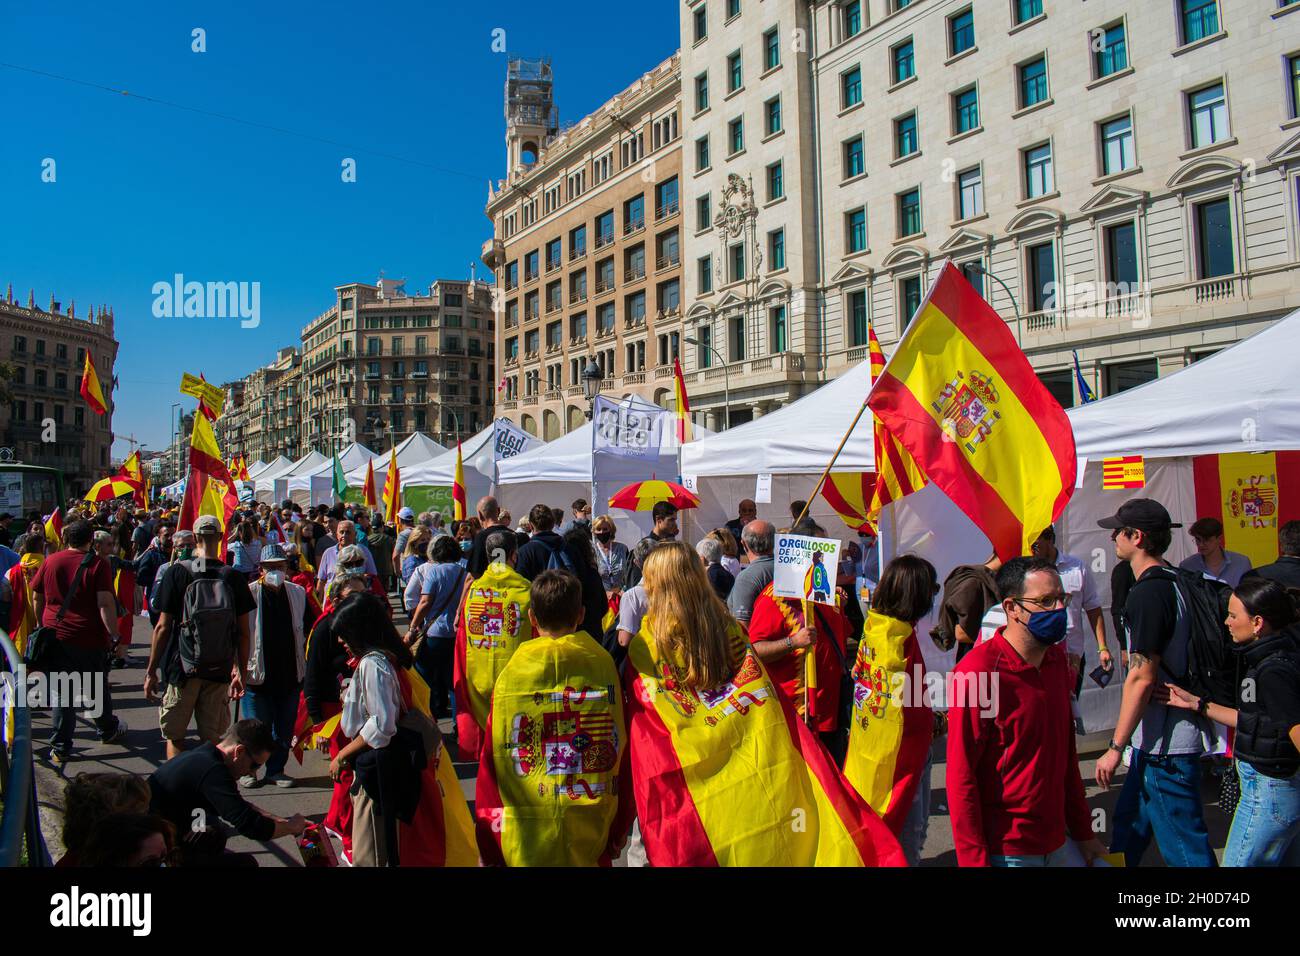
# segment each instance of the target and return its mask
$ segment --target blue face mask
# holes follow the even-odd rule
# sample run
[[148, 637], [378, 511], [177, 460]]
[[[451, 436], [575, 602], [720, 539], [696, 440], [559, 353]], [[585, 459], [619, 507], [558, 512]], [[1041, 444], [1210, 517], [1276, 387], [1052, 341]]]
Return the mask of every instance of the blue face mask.
[[472, 547], [472, 541], [466, 540], [460, 542], [460, 547], [463, 553], [467, 553], [471, 551]]
[[1046, 645], [1054, 645], [1060, 642], [1066, 635], [1068, 628], [1067, 608], [1060, 608], [1055, 610], [1031, 612], [1027, 627], [1029, 632], [1040, 642]]

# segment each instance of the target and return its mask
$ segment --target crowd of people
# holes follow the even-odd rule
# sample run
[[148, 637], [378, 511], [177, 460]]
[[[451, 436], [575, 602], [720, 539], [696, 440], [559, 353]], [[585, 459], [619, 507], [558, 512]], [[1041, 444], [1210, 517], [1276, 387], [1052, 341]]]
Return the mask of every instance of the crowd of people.
[[[929, 825], [933, 755], [946, 748], [945, 785], [958, 864], [1003, 867], [1089, 865], [1111, 853], [1139, 866], [1152, 840], [1169, 866], [1214, 866], [1200, 780], [1228, 751], [1239, 791], [1222, 865], [1256, 866], [1300, 863], [1300, 521], [1282, 526], [1278, 561], [1260, 568], [1225, 548], [1222, 524], [1206, 517], [1189, 527], [1198, 552], [1176, 569], [1165, 560], [1177, 525], [1159, 502], [1134, 498], [1103, 522], [1115, 545], [1110, 643], [1096, 574], [1044, 529], [1026, 556], [957, 567], [942, 579], [925, 558], [903, 554], [881, 568], [874, 533], [859, 531], [825, 577], [829, 603], [806, 603], [776, 594], [774, 551], [778, 533], [831, 537], [797, 501], [780, 529], [742, 500], [733, 521], [684, 543], [675, 506], [655, 504], [646, 536], [622, 543], [614, 521], [578, 499], [567, 511], [539, 503], [518, 523], [489, 496], [463, 522], [402, 508], [394, 525], [357, 506], [248, 505], [228, 525], [209, 515], [178, 531], [175, 510], [72, 506], [56, 546], [38, 516], [0, 550], [6, 619], [15, 638], [49, 672], [103, 673], [128, 663], [133, 616], [146, 613], [152, 626], [142, 689], [157, 705], [168, 760], [146, 780], [82, 773], [67, 785], [66, 865], [242, 865], [253, 858], [226, 850], [227, 832], [263, 841], [305, 832], [333, 834], [351, 865], [437, 865], [465, 860], [508, 865], [602, 865], [626, 850], [628, 862], [680, 866], [702, 858], [658, 808], [667, 783], [635, 750], [678, 733], [674, 717], [737, 695], [776, 701], [807, 736], [754, 750], [692, 738], [693, 758], [715, 775], [739, 761], [755, 775], [781, 774], [790, 742], [881, 829], [874, 861], [919, 864]], [[1122, 701], [1095, 782], [1107, 789], [1127, 764], [1106, 848], [1096, 834], [1079, 766], [1080, 697], [1086, 679], [1102, 687], [1122, 677]], [[333, 791], [322, 823], [267, 814], [247, 798], [259, 786], [293, 787], [289, 758], [313, 746], [327, 755]], [[76, 702], [59, 703], [46, 759], [62, 769], [72, 760]], [[940, 651], [956, 650], [956, 664], [939, 696], [930, 694], [919, 624]], [[473, 821], [448, 770], [452, 758], [479, 763]], [[95, 727], [106, 744], [122, 740], [105, 679]], [[631, 688], [662, 688], [676, 710], [636, 697]], [[549, 792], [533, 773], [539, 761], [562, 781]], [[436, 722], [447, 717], [455, 730], [444, 740]], [[1084, 673], [1090, 641], [1099, 666]]]

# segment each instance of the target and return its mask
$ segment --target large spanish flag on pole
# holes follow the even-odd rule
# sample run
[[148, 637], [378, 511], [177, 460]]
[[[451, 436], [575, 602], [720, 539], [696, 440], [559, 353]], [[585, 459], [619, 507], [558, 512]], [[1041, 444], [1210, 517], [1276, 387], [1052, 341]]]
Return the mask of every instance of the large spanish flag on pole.
[[814, 732], [798, 718], [790, 701], [776, 688], [737, 627], [732, 636], [737, 669], [729, 684], [707, 690], [686, 688], [680, 661], [665, 654], [655, 640], [650, 618], [628, 647], [626, 706], [629, 714], [629, 747], [634, 796], [649, 861], [654, 866], [901, 866], [906, 864], [896, 838], [844, 778]]
[[147, 506], [147, 480], [144, 475], [141, 466], [139, 452], [135, 451], [125, 460], [118, 472], [118, 476], [124, 477], [140, 484], [134, 495], [134, 505], [142, 508]]
[[464, 474], [461, 442], [457, 442], [457, 456], [452, 488], [453, 506], [453, 520], [461, 521], [467, 517], [467, 497]]
[[396, 459], [396, 449], [394, 446], [390, 452], [390, 460], [383, 495], [385, 510], [385, 524], [396, 525], [398, 521], [398, 513], [401, 507], [400, 473]]
[[885, 428], [914, 459], [919, 467], [987, 536], [1003, 560], [1028, 553], [1038, 535], [1061, 514], [1073, 492], [1077, 467], [1072, 429], [1063, 409], [1040, 382], [1007, 325], [951, 263], [945, 263], [872, 391], [867, 403]]
[[675, 395], [677, 439], [680, 445], [693, 440], [693, 427], [690, 416], [689, 400], [679, 359], [674, 357], [674, 383]]
[[95, 368], [89, 349], [86, 350], [83, 374], [80, 385], [80, 394], [97, 415], [106, 415], [107, 408], [100, 381]]
[[[185, 489], [177, 525], [177, 530], [191, 530], [199, 516], [212, 514], [221, 521], [223, 531], [228, 528], [229, 520], [239, 504], [230, 473], [222, 457], [208, 418], [202, 414], [194, 416], [191, 437], [190, 460], [190, 472]], [[225, 540], [224, 533], [220, 552], [224, 556]]]
[[[925, 477], [912, 457], [875, 417], [873, 435], [877, 477], [872, 489], [872, 498], [867, 510], [867, 519], [872, 525], [876, 523], [884, 506], [921, 489], [926, 483]], [[869, 321], [868, 330], [871, 378], [873, 387], [884, 371], [886, 360], [873, 326]]]

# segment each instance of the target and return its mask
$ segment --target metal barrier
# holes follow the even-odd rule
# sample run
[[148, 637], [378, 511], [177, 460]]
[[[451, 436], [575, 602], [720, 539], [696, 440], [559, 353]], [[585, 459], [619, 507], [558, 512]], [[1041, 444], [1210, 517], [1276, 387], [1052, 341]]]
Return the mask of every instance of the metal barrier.
[[13, 740], [5, 741], [8, 753], [0, 752], [0, 761], [7, 759], [7, 771], [0, 783], [3, 788], [3, 814], [0, 818], [0, 868], [18, 866], [26, 842], [28, 866], [50, 866], [50, 860], [40, 827], [35, 780], [31, 711], [22, 697], [26, 692], [26, 665], [8, 635], [0, 629], [0, 644], [6, 659], [2, 675], [8, 686], [0, 692], [4, 698], [4, 706], [0, 708], [0, 719], [7, 730], [9, 713], [13, 715]]

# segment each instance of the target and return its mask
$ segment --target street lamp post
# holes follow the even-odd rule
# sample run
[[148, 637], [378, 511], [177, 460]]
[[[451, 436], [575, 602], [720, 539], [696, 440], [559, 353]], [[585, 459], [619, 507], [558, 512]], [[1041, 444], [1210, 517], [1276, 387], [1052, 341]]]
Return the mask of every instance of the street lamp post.
[[179, 411], [182, 403], [173, 403], [171, 407], [172, 411], [172, 417], [169, 421], [169, 427], [172, 431], [173, 447], [173, 469], [172, 482], [179, 480], [180, 462], [179, 442], [180, 422]]
[[588, 420], [593, 420], [594, 400], [598, 393], [600, 384], [604, 377], [603, 372], [592, 356], [589, 356], [587, 364], [581, 375], [584, 394], [588, 402], [588, 408], [585, 414]]
[[1011, 300], [1016, 317], [1017, 337], [1017, 343], [1023, 350], [1022, 327], [1021, 314], [1015, 296], [1005, 282], [989, 271], [978, 261], [974, 261], [968, 264], [984, 276], [986, 276], [996, 282], [1004, 289]]
[[718, 350], [694, 337], [686, 337], [684, 341], [688, 344], [707, 349], [713, 354], [717, 356], [724, 372], [724, 418], [723, 429], [729, 428], [730, 411], [729, 390], [729, 371], [727, 364]]

